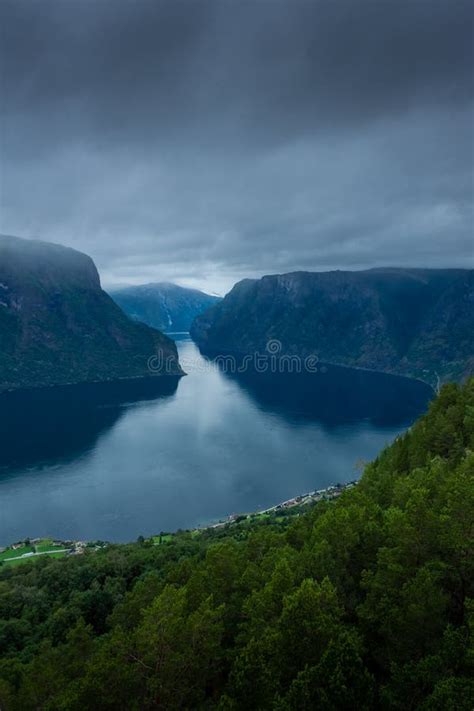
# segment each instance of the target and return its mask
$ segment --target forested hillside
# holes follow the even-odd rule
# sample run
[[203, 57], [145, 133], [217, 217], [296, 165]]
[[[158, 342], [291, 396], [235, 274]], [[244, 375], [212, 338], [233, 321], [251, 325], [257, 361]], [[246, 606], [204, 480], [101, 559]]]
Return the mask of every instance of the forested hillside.
[[474, 705], [474, 651], [470, 634], [474, 620], [474, 382], [462, 386], [446, 385], [432, 404], [429, 413], [366, 468], [359, 485], [333, 502], [322, 502], [298, 517], [275, 517], [256, 524], [241, 522], [220, 530], [178, 534], [172, 542], [157, 546], [146, 542], [114, 546], [61, 561], [48, 560], [0, 569], [0, 705], [3, 710], [118, 709], [272, 709], [283, 711], [313, 709], [381, 709], [437, 711], [471, 711]]
[[[156, 374], [182, 375], [175, 343], [159, 331], [130, 320], [101, 288], [99, 275], [91, 258], [81, 252], [52, 243], [0, 235], [0, 392], [4, 391], [84, 383], [147, 378]], [[150, 357], [155, 364], [156, 368], [149, 369]], [[160, 361], [155, 357], [158, 353], [162, 356]]]
[[269, 275], [257, 280], [246, 279], [236, 284], [223, 300], [196, 318], [190, 332], [203, 351], [210, 354], [232, 352], [265, 353], [268, 340], [278, 340], [280, 344], [279, 354], [314, 355], [322, 362], [359, 367], [417, 377], [430, 383], [460, 381], [474, 373], [474, 270], [382, 268], [361, 271], [296, 272], [287, 274]]

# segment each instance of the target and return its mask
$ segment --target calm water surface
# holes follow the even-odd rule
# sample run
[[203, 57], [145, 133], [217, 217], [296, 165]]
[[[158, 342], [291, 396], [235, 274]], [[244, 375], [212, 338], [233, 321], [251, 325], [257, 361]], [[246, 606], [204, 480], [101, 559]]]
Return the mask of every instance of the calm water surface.
[[181, 360], [188, 375], [180, 380], [155, 378], [151, 382], [60, 388], [46, 392], [11, 394], [0, 398], [0, 546], [28, 536], [125, 541], [164, 530], [188, 528], [214, 521], [233, 513], [267, 507], [301, 493], [358, 477], [360, 462], [370, 460], [426, 408], [433, 391], [419, 382], [384, 375], [331, 367], [324, 373], [301, 375], [224, 374], [218, 366], [204, 359], [189, 338], [178, 342]]

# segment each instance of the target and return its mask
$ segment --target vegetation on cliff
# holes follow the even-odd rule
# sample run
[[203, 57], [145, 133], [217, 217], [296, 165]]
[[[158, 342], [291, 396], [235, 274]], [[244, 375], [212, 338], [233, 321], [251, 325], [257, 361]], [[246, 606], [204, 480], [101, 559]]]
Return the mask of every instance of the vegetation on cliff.
[[0, 391], [20, 388], [144, 377], [164, 371], [166, 367], [149, 369], [148, 360], [160, 352], [161, 363], [167, 364], [167, 372], [176, 375], [181, 373], [175, 343], [158, 331], [131, 321], [101, 288], [98, 273], [92, 260], [84, 254], [58, 245], [32, 240], [0, 236]]
[[191, 330], [193, 337], [205, 352], [264, 352], [269, 339], [281, 341], [281, 354], [315, 355], [323, 362], [371, 369], [418, 377], [435, 385], [440, 381], [460, 380], [474, 371], [474, 270], [450, 269], [392, 269], [362, 271], [304, 272], [266, 276], [259, 280], [245, 280], [237, 284], [222, 302], [212, 307], [196, 319]]

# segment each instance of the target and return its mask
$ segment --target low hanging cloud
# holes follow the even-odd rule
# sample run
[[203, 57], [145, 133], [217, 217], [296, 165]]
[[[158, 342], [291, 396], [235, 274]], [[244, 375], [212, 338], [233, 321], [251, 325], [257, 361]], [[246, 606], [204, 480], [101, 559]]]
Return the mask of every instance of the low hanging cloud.
[[0, 128], [0, 232], [61, 242], [88, 252], [97, 261], [105, 285], [168, 279], [222, 293], [241, 277], [301, 269], [361, 268], [386, 264], [414, 266], [464, 266], [473, 263], [473, 105], [472, 2], [465, 0], [294, 0], [233, 2], [229, 0], [99, 0], [95, 2], [4, 0], [0, 4], [2, 114]]

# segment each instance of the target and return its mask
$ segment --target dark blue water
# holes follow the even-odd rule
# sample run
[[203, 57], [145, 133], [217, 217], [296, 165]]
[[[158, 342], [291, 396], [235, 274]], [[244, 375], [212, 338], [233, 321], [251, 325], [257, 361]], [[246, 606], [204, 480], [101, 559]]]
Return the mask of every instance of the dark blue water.
[[253, 511], [314, 489], [357, 478], [360, 463], [371, 459], [425, 410], [433, 391], [419, 382], [374, 373], [331, 367], [323, 374], [228, 374], [201, 356], [192, 342], [185, 339], [179, 343], [181, 361], [189, 375], [180, 379], [155, 379], [143, 382], [62, 388], [0, 397], [0, 545], [30, 536], [126, 541], [157, 532], [197, 526], [237, 512]]

